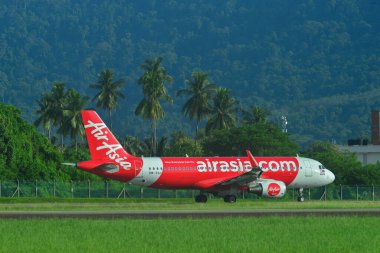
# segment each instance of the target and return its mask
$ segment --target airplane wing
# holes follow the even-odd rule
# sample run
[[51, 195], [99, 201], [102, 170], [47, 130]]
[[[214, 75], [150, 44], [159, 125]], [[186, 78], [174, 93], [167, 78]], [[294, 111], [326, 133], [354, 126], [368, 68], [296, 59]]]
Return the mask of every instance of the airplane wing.
[[250, 152], [250, 151], [246, 150], [248, 158], [250, 159], [251, 164], [253, 168], [249, 171], [237, 176], [230, 178], [232, 177], [225, 177], [209, 179], [201, 181], [195, 184], [195, 186], [199, 188], [204, 189], [220, 186], [237, 185], [244, 185], [256, 180], [260, 177], [263, 171]]
[[[89, 160], [91, 161], [86, 161], [80, 162], [77, 164], [76, 165], [78, 168], [86, 171], [93, 170], [101, 170], [105, 171], [109, 173], [114, 173], [119, 171], [119, 167], [112, 162], [111, 162], [104, 160]], [[69, 165], [67, 162], [65, 165]]]

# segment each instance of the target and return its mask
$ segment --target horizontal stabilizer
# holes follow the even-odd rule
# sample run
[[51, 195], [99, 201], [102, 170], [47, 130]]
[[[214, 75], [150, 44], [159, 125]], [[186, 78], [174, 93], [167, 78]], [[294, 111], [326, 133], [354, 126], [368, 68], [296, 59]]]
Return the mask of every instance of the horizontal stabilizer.
[[60, 163], [63, 165], [76, 167], [78, 165], [75, 163]]
[[114, 173], [119, 171], [119, 166], [112, 162], [107, 161], [103, 160], [91, 160], [89, 161], [85, 161], [78, 163], [78, 168], [84, 170], [95, 170], [93, 169], [99, 170], [103, 170], [108, 172], [109, 173]]

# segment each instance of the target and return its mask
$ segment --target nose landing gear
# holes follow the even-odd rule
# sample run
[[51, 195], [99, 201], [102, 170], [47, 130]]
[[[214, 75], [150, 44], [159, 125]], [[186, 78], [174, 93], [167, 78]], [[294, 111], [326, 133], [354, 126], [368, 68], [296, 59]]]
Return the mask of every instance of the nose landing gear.
[[297, 199], [298, 202], [304, 202], [303, 189], [304, 188], [299, 188], [298, 191], [298, 195], [299, 195]]

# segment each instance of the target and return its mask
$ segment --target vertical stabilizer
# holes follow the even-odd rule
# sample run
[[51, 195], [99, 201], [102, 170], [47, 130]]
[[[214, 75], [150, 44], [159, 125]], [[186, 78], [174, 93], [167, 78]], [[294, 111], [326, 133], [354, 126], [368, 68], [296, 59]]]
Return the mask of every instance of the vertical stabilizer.
[[82, 118], [85, 130], [90, 152], [92, 160], [107, 160], [112, 161], [118, 164], [125, 169], [131, 168], [131, 161], [128, 161], [129, 158], [133, 158], [133, 156], [127, 153], [111, 132], [102, 120], [95, 111], [89, 110], [82, 110]]

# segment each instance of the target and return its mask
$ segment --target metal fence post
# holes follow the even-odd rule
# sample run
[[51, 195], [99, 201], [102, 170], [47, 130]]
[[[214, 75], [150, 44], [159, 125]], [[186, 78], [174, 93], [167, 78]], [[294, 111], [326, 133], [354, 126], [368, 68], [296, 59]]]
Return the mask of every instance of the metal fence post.
[[325, 195], [324, 199], [326, 202], [327, 198], [327, 186], [325, 184]]
[[242, 199], [245, 199], [245, 190], [243, 190], [242, 193]]
[[372, 199], [374, 202], [375, 198], [375, 188], [373, 184], [372, 186]]
[[143, 187], [140, 187], [140, 197], [142, 200], [143, 196]]
[[340, 200], [342, 200], [343, 196], [343, 188], [341, 184], [340, 185]]
[[358, 185], [356, 185], [356, 198], [357, 202], [359, 198], [358, 188]]
[[55, 199], [56, 196], [56, 184], [54, 179], [53, 184], [53, 195]]
[[71, 194], [73, 199], [74, 197], [74, 185], [72, 184], [74, 184], [72, 180], [71, 181]]
[[37, 199], [38, 193], [37, 179], [35, 182], [35, 196]]
[[308, 196], [309, 202], [311, 199], [311, 191], [309, 187], [308, 189]]
[[89, 179], [88, 182], [88, 198], [91, 198], [91, 183]]
[[109, 196], [109, 185], [107, 180], [106, 182], [106, 198], [110, 197]]

